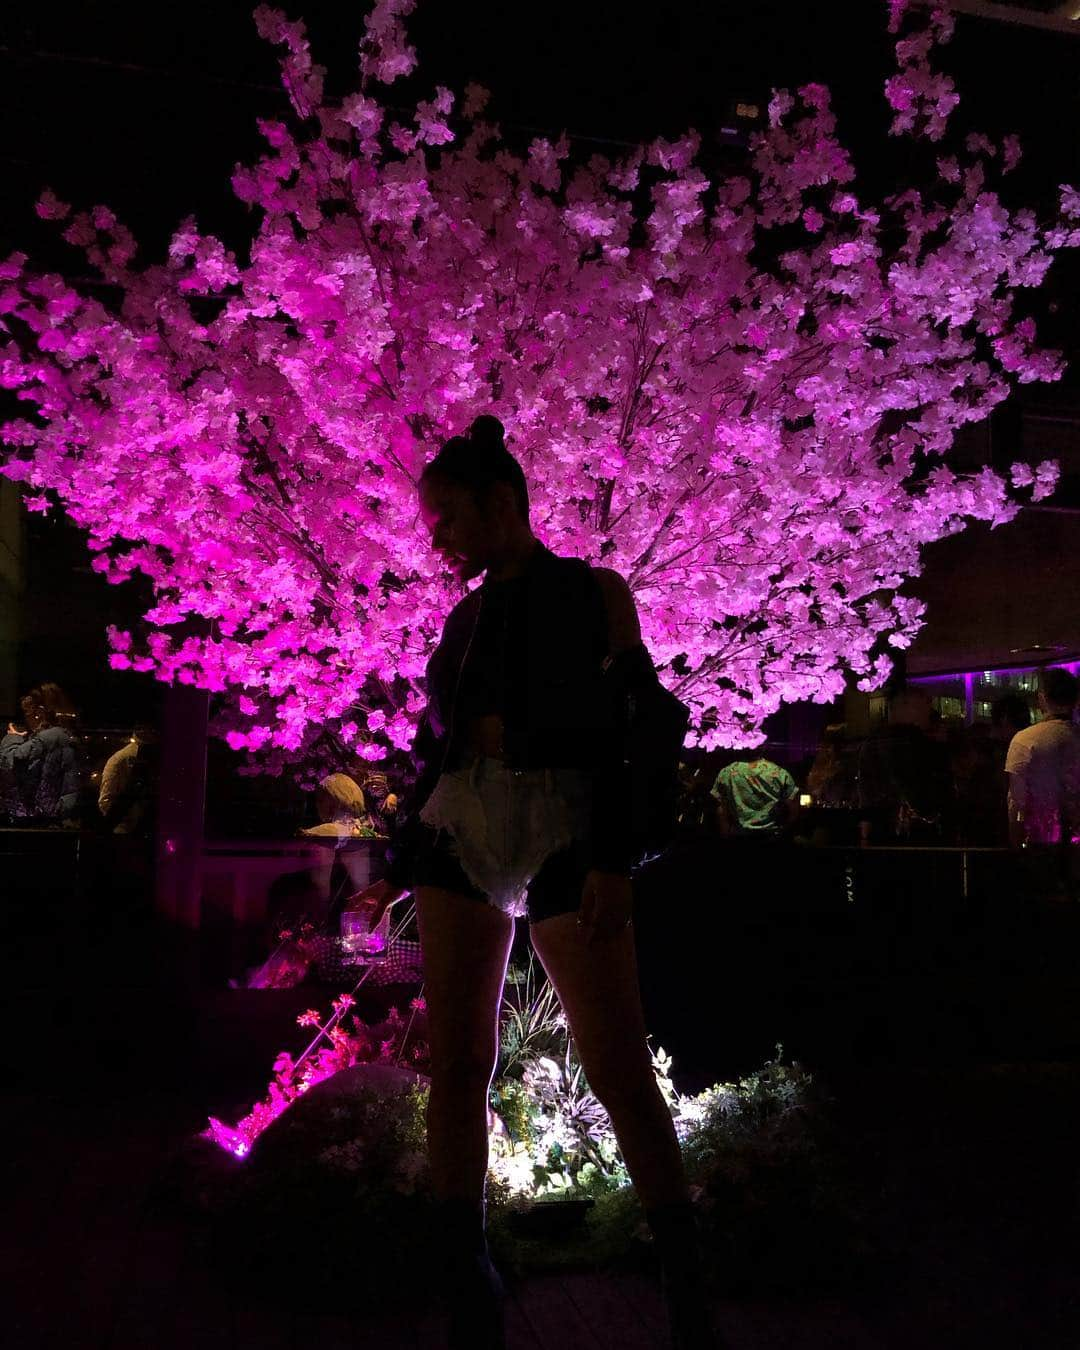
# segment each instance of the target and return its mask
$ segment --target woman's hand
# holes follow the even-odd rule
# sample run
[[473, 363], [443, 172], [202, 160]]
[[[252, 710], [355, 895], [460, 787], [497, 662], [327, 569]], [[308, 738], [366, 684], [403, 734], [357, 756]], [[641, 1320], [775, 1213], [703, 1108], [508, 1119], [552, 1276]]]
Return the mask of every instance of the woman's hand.
[[633, 910], [631, 881], [629, 875], [593, 870], [586, 874], [578, 920], [579, 925], [584, 929], [587, 944], [604, 943], [618, 936], [631, 923]]
[[370, 929], [375, 929], [388, 909], [409, 894], [409, 890], [397, 886], [384, 879], [379, 879], [350, 897], [346, 902], [345, 909], [358, 909], [368, 905], [373, 906], [370, 922]]
[[8, 730], [8, 734], [17, 735], [24, 735], [27, 733], [14, 725], [14, 723], [9, 722]]

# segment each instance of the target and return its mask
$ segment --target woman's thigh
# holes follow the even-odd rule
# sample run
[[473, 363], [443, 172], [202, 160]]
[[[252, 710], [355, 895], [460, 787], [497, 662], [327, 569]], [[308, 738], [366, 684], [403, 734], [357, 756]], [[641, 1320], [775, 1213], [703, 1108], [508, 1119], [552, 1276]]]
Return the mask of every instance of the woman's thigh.
[[607, 941], [588, 943], [574, 913], [564, 913], [533, 924], [530, 930], [533, 945], [562, 1005], [590, 1084], [600, 1097], [636, 1088], [651, 1071], [638, 979], [633, 925], [626, 928]]
[[414, 889], [422, 950], [430, 1042], [434, 1069], [478, 1072], [489, 1063], [493, 1067], [498, 1045], [498, 1013], [514, 931], [513, 918], [478, 900], [436, 886], [419, 885]]
[[574, 840], [568, 846], [548, 856], [527, 888], [527, 910], [530, 923], [534, 926], [555, 916], [579, 912], [588, 865], [586, 844], [579, 840]]

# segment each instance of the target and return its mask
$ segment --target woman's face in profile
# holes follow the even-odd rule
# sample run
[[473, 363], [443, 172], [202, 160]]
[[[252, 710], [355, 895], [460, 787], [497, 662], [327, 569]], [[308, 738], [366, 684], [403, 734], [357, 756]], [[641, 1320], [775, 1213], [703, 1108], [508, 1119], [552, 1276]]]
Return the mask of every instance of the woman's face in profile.
[[485, 570], [489, 562], [491, 546], [498, 532], [497, 524], [483, 514], [471, 492], [456, 484], [430, 479], [422, 483], [420, 489], [420, 511], [434, 551], [442, 557], [451, 575], [462, 584], [471, 580]]

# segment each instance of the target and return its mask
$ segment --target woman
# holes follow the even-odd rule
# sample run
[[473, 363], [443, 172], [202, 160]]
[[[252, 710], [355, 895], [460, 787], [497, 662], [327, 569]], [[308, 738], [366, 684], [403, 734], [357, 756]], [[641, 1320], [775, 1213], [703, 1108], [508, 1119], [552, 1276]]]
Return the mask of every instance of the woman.
[[13, 774], [18, 805], [17, 811], [26, 823], [49, 825], [72, 820], [77, 809], [80, 780], [77, 744], [73, 736], [77, 715], [68, 697], [57, 684], [47, 683], [34, 689], [20, 701], [29, 732], [24, 734], [12, 723], [0, 749], [6, 768]]
[[397, 811], [384, 876], [359, 897], [376, 903], [375, 917], [410, 891], [415, 897], [423, 953], [432, 1063], [427, 1129], [433, 1185], [440, 1209], [450, 1301], [450, 1346], [502, 1346], [501, 1282], [489, 1260], [484, 1234], [484, 1188], [488, 1157], [488, 1091], [498, 1056], [498, 1009], [517, 915], [527, 916], [534, 947], [563, 1007], [590, 1085], [607, 1111], [658, 1245], [676, 1348], [715, 1346], [703, 1290], [694, 1222], [673, 1123], [652, 1073], [636, 973], [626, 804], [612, 688], [618, 670], [646, 659], [631, 591], [619, 574], [550, 553], [530, 531], [526, 479], [504, 444], [502, 424], [488, 415], [475, 420], [468, 435], [449, 440], [421, 476], [419, 507], [433, 546], [462, 585], [485, 573], [484, 583], [454, 606], [427, 669], [428, 704], [412, 749], [418, 780]]

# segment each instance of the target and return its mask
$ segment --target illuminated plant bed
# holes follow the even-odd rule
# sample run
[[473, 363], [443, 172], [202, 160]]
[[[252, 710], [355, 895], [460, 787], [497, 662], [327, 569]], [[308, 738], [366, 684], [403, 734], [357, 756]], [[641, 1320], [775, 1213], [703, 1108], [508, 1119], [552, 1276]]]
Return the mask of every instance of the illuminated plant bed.
[[[427, 1089], [426, 1011], [422, 999], [373, 1027], [359, 1021], [347, 996], [336, 1001], [330, 1030], [309, 1056], [280, 1055], [268, 1097], [234, 1127], [215, 1120], [205, 1136], [233, 1155], [214, 1165], [202, 1146], [201, 1165], [213, 1169], [213, 1181], [201, 1187], [227, 1266], [319, 1301], [378, 1302], [388, 1289], [400, 1289], [400, 1271], [438, 1257], [429, 1249], [431, 1208], [424, 1130]], [[492, 1087], [488, 1195], [491, 1244], [507, 1272], [614, 1267], [651, 1259], [642, 1215], [605, 1114], [585, 1081], [552, 990], [531, 967], [513, 974], [503, 1005], [499, 1070]], [[724, 1285], [804, 1281], [815, 1264], [841, 1270], [853, 1246], [842, 1187], [825, 1183], [831, 1163], [819, 1147], [823, 1108], [807, 1072], [778, 1058], [737, 1083], [720, 1083], [693, 1097], [683, 1095], [672, 1085], [672, 1060], [658, 1048], [653, 1067], [675, 1119], [704, 1233]], [[300, 1020], [319, 1025], [314, 1012]]]

